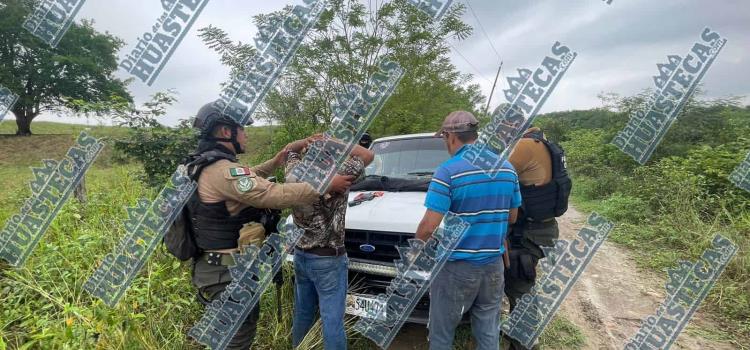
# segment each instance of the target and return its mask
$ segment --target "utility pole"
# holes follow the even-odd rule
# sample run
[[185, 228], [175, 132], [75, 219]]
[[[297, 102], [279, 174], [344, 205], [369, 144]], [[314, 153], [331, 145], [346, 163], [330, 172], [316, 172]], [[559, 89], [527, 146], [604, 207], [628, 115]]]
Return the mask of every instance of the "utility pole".
[[503, 64], [503, 61], [501, 61], [496, 75], [490, 95], [489, 95], [487, 104], [484, 112], [485, 116], [488, 112], [488, 111], [494, 92]]

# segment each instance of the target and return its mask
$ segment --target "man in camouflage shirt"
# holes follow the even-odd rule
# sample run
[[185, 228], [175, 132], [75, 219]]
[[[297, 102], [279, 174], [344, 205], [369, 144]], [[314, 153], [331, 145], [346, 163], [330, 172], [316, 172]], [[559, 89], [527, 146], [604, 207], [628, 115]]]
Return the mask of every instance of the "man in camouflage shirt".
[[[319, 197], [319, 200], [310, 205], [293, 206], [293, 218], [296, 225], [304, 230], [304, 234], [297, 243], [294, 256], [295, 274], [295, 304], [293, 322], [292, 342], [294, 347], [298, 346], [314, 323], [319, 306], [322, 324], [325, 350], [346, 349], [346, 336], [344, 328], [344, 318], [348, 277], [348, 260], [344, 246], [345, 224], [345, 217], [348, 201], [348, 190], [344, 192], [330, 193]], [[364, 147], [357, 145], [352, 151], [351, 155], [342, 165], [337, 173], [359, 177], [365, 168], [374, 158], [373, 153]], [[302, 161], [304, 155], [290, 150], [287, 157], [286, 170], [287, 177], [291, 173], [293, 168]], [[300, 141], [309, 144], [315, 137]], [[294, 150], [302, 147], [289, 147]], [[288, 177], [287, 181], [295, 181]]]

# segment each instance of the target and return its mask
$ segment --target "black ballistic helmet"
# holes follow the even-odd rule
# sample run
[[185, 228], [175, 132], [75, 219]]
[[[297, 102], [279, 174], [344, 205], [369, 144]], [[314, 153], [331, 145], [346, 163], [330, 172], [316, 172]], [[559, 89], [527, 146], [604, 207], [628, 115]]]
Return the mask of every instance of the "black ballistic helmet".
[[[196, 115], [193, 123], [193, 127], [200, 130], [200, 138], [209, 141], [218, 141], [231, 142], [235, 149], [236, 154], [243, 153], [242, 149], [237, 139], [237, 127], [244, 127], [230, 116], [222, 112], [222, 110], [217, 107], [215, 101], [202, 106]], [[231, 138], [220, 138], [213, 136], [214, 129], [220, 125], [229, 126], [232, 131]], [[248, 125], [253, 123], [251, 120]]]

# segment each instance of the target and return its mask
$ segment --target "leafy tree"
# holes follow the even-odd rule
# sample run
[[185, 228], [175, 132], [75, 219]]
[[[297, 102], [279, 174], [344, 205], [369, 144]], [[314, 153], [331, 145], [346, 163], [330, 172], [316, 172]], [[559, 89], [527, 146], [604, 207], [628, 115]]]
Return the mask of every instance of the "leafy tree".
[[5, 0], [5, 8], [0, 8], [0, 83], [19, 95], [19, 99], [12, 109], [18, 128], [16, 135], [31, 135], [31, 121], [43, 112], [76, 111], [75, 99], [94, 103], [99, 101], [118, 100], [133, 101], [126, 87], [127, 82], [116, 79], [113, 75], [117, 68], [116, 52], [123, 45], [123, 41], [107, 33], [99, 33], [92, 26], [93, 22], [84, 20], [81, 24], [72, 24], [56, 48], [53, 48], [23, 28], [22, 24], [37, 2], [25, 0]]
[[[396, 91], [375, 120], [371, 132], [377, 136], [437, 129], [445, 114], [457, 109], [479, 111], [484, 100], [478, 85], [468, 85], [470, 76], [459, 73], [448, 58], [449, 46], [445, 43], [448, 37], [466, 38], [473, 30], [460, 19], [466, 8], [459, 3], [450, 8], [441, 21], [436, 23], [405, 0], [383, 1], [333, 0], [298, 52], [274, 91], [270, 93], [259, 113], [261, 118], [280, 123], [288, 130], [284, 135], [293, 138], [324, 128], [332, 119], [330, 107], [337, 93], [350, 83], [364, 84], [383, 58], [397, 61], [407, 72]], [[223, 30], [212, 26], [201, 30], [201, 38], [222, 56], [222, 61], [232, 67], [235, 74], [242, 71], [242, 62], [231, 58], [240, 54], [250, 57], [256, 53], [250, 45], [232, 42]], [[287, 7], [284, 11], [253, 17], [256, 25], [276, 23], [292, 8]]]
[[197, 132], [191, 128], [191, 120], [183, 119], [177, 127], [167, 127], [158, 122], [158, 118], [166, 114], [166, 108], [177, 101], [174, 91], [158, 92], [147, 102], [140, 107], [130, 105], [113, 113], [113, 116], [120, 126], [128, 127], [128, 136], [114, 141], [114, 149], [122, 153], [125, 157], [139, 161], [142, 165], [144, 171], [143, 182], [152, 187], [162, 186], [184, 158], [195, 149], [198, 141]]

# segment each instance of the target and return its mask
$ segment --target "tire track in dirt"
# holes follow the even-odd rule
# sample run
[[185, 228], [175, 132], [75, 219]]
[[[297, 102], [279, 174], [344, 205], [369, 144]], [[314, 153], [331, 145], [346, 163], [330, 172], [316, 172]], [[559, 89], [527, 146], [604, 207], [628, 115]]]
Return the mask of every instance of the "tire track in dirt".
[[[605, 241], [577, 282], [570, 294], [561, 306], [560, 314], [580, 328], [587, 338], [583, 349], [622, 349], [625, 342], [637, 332], [643, 318], [654, 313], [665, 296], [664, 284], [666, 280], [666, 273], [659, 273], [638, 268], [635, 258], [625, 249], [618, 246], [609, 241]], [[673, 348], [678, 349], [738, 349], [729, 343], [705, 339], [695, 334], [696, 329], [708, 329], [720, 327], [699, 310], [693, 317], [687, 327], [678, 337]], [[586, 216], [571, 207], [565, 215], [558, 219], [561, 239], [573, 239], [585, 222]]]
[[[603, 244], [579, 279], [571, 292], [562, 304], [558, 314], [564, 317], [578, 327], [586, 337], [586, 342], [581, 349], [623, 349], [624, 344], [637, 332], [643, 318], [654, 313], [665, 296], [664, 284], [666, 280], [666, 274], [638, 268], [636, 260], [629, 251], [607, 240]], [[699, 309], [686, 328], [678, 337], [672, 349], [737, 349], [738, 347], [729, 343], [706, 339], [696, 334], [697, 329], [716, 329], [721, 327]], [[391, 345], [390, 350], [399, 350], [428, 349], [427, 329], [422, 325], [406, 324]], [[559, 218], [560, 238], [569, 240], [574, 238], [585, 222], [586, 216], [571, 206], [565, 215]]]

